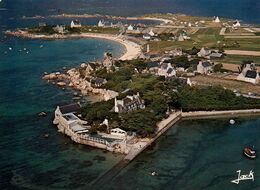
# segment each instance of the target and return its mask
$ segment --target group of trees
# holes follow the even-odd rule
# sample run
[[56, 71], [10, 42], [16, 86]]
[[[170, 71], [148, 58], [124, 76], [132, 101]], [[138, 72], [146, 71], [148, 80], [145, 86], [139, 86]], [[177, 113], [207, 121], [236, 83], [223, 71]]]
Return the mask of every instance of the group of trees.
[[[138, 135], [143, 136], [153, 135], [156, 130], [156, 123], [163, 119], [166, 115], [167, 110], [176, 109], [182, 109], [183, 111], [218, 110], [223, 110], [240, 109], [260, 107], [260, 100], [249, 99], [242, 97], [238, 97], [231, 91], [219, 86], [197, 87], [191, 87], [187, 85], [185, 80], [180, 78], [176, 78], [172, 80], [165, 80], [164, 78], [149, 74], [135, 73], [135, 67], [143, 68], [145, 64], [144, 61], [139, 62], [139, 66], [137, 61], [117, 62], [119, 69], [111, 74], [104, 71], [97, 71], [95, 75], [105, 77], [109, 81], [105, 84], [105, 88], [112, 89], [121, 92], [118, 99], [122, 99], [128, 95], [132, 95], [139, 92], [143, 100], [144, 99], [146, 108], [143, 110], [138, 110], [128, 113], [122, 113], [118, 114], [113, 112], [114, 103], [114, 99], [106, 102], [101, 102], [89, 105], [83, 110], [83, 115], [88, 122], [93, 126], [95, 130], [103, 130], [107, 129], [99, 125], [108, 118], [110, 127], [119, 127], [128, 131], [137, 132]], [[189, 61], [182, 57], [172, 60], [173, 65], [182, 62], [187, 62], [192, 65], [196, 63], [199, 60]], [[222, 65], [216, 65], [215, 70], [218, 71], [222, 69]]]
[[179, 56], [181, 57], [177, 57], [171, 60], [171, 63], [177, 67], [183, 67], [185, 69], [196, 67], [200, 60], [201, 59], [196, 59], [188, 60], [187, 56]]
[[239, 97], [234, 94], [231, 90], [225, 89], [224, 88], [220, 86], [198, 87], [193, 87], [185, 86], [184, 88], [180, 90], [180, 94], [181, 100], [180, 98], [181, 106], [183, 111], [197, 111], [224, 110], [242, 109], [253, 108], [259, 108], [260, 106], [260, 101], [255, 99], [251, 99], [243, 97]]

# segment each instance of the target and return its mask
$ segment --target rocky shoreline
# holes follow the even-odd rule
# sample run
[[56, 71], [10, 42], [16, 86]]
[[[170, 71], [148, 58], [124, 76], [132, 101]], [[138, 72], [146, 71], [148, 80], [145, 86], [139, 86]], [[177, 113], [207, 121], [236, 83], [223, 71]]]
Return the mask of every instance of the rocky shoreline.
[[[96, 96], [98, 101], [106, 101], [110, 99], [114, 98], [119, 95], [118, 92], [106, 89], [92, 87], [94, 86], [89, 81], [94, 78], [89, 74], [87, 74], [83, 79], [80, 75], [80, 73], [79, 68], [84, 69], [86, 69], [86, 64], [80, 64], [82, 65], [78, 68], [73, 68], [66, 71], [64, 73], [56, 72], [48, 74], [49, 73], [45, 73], [42, 79], [57, 86], [62, 88], [69, 87], [80, 91], [81, 95], [86, 96]], [[88, 80], [85, 79], [89, 78], [88, 79]]]

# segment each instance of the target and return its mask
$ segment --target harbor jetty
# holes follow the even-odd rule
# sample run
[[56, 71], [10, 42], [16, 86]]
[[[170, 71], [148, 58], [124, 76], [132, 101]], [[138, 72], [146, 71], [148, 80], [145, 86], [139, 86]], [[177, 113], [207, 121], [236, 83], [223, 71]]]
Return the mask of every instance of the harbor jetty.
[[129, 152], [124, 158], [108, 171], [102, 175], [94, 181], [93, 181], [91, 185], [92, 189], [99, 189], [108, 182], [114, 177], [125, 167], [133, 160], [142, 152], [153, 143], [163, 134], [170, 128], [178, 121], [181, 119], [181, 111], [178, 111], [173, 113], [166, 119], [157, 124], [158, 128], [156, 135], [152, 138], [141, 139], [138, 143], [134, 144]]
[[76, 116], [75, 112], [80, 109], [79, 104], [73, 104], [71, 105], [57, 107], [55, 111], [55, 118], [53, 122], [58, 128], [59, 132], [65, 134], [71, 138], [75, 143], [83, 144], [97, 148], [108, 150], [108, 151], [126, 154], [125, 158], [123, 159], [127, 162], [131, 161], [155, 141], [171, 127], [178, 121], [181, 119], [188, 119], [206, 117], [237, 117], [241, 115], [247, 115], [260, 114], [260, 109], [233, 110], [219, 111], [203, 111], [187, 112], [177, 111], [170, 114], [169, 117], [163, 120], [157, 124], [157, 130], [155, 136], [151, 138], [139, 138], [132, 134], [131, 136], [121, 129], [117, 128], [114, 133], [107, 134], [103, 133], [99, 133], [93, 136], [88, 132], [91, 128], [86, 121], [81, 120], [80, 118]]
[[159, 123], [158, 124], [158, 129], [157, 133], [155, 137], [148, 140], [143, 140], [134, 146], [132, 148], [130, 151], [124, 158], [108, 171], [102, 175], [94, 181], [91, 184], [92, 189], [98, 189], [108, 182], [114, 177], [119, 174], [120, 171], [125, 167], [133, 160], [142, 152], [153, 143], [163, 134], [169, 129], [177, 122], [182, 119], [202, 118], [203, 117], [228, 117], [241, 116], [251, 114], [260, 114], [260, 109], [248, 109], [246, 110], [237, 110], [215, 111], [205, 111], [185, 112], [179, 111], [171, 114], [167, 119], [165, 119]]
[[186, 118], [188, 119], [192, 118], [205, 117], [236, 117], [244, 115], [247, 115], [260, 114], [260, 109], [247, 109], [243, 110], [234, 110], [216, 111], [202, 111], [186, 112], [182, 112], [182, 118]]

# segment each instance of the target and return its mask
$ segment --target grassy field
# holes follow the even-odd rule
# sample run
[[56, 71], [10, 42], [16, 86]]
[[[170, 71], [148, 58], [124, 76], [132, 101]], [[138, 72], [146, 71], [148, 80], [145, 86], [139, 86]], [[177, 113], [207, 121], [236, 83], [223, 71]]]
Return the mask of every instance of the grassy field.
[[225, 43], [227, 45], [232, 44], [236, 42], [239, 44], [239, 47], [231, 47], [226, 49], [230, 49], [244, 50], [253, 51], [260, 51], [260, 39], [226, 39], [222, 42]]
[[[234, 34], [247, 33], [251, 33], [243, 28], [239, 28], [235, 30], [231, 29], [232, 28], [227, 28], [225, 32], [227, 34]], [[252, 34], [254, 34], [253, 32]]]
[[226, 55], [228, 56], [224, 56], [226, 57], [220, 60], [218, 60], [219, 62], [228, 63], [237, 64], [241, 64], [243, 60], [251, 60], [258, 65], [260, 65], [260, 57], [254, 56], [248, 56], [232, 55]]
[[[171, 20], [177, 23], [178, 22], [190, 22], [205, 21], [205, 24], [202, 24], [208, 26], [214, 24], [212, 25], [216, 25], [216, 23], [213, 23], [213, 17], [199, 17], [193, 16], [182, 14], [147, 14], [143, 16], [146, 17], [151, 17], [167, 19]], [[230, 21], [230, 19], [220, 18], [222, 22], [226, 22]], [[218, 22], [217, 25], [219, 25]]]
[[[161, 52], [167, 50], [169, 50], [175, 48], [182, 48], [189, 49], [195, 46], [198, 48], [207, 47], [211, 48], [220, 47], [224, 46], [224, 49], [244, 50], [253, 51], [260, 51], [260, 39], [224, 39], [224, 37], [220, 35], [219, 34], [221, 28], [217, 27], [211, 28], [212, 27], [208, 28], [204, 28], [200, 29], [195, 33], [190, 35], [192, 39], [190, 40], [185, 41], [181, 42], [176, 41], [169, 41], [149, 42], [151, 50], [152, 51], [157, 52]], [[238, 44], [236, 45], [233, 44]]]
[[196, 33], [191, 35], [192, 40], [181, 41], [183, 42], [175, 41], [160, 41], [156, 42], [156, 41], [149, 42], [151, 51], [157, 52], [161, 52], [167, 50], [169, 50], [175, 48], [180, 48], [189, 49], [195, 46], [198, 48], [207, 47], [216, 47], [218, 41], [222, 41], [223, 39], [223, 37], [219, 35], [220, 29], [221, 28], [205, 28], [198, 30]]
[[260, 94], [260, 85], [256, 85], [249, 83], [244, 82], [235, 80], [232, 80], [221, 78], [209, 76], [199, 75], [197, 76], [192, 78], [191, 80], [197, 82], [198, 84], [205, 85], [220, 85], [227, 88], [231, 90], [235, 90], [235, 89], [243, 93], [248, 93], [250, 92]]

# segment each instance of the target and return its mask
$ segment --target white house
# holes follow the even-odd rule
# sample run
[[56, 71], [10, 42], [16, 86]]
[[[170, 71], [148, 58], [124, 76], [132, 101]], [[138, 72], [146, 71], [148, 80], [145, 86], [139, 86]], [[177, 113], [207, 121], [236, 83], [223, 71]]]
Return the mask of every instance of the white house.
[[252, 83], [255, 84], [259, 83], [260, 82], [259, 73], [255, 68], [255, 65], [253, 64], [246, 64], [245, 68], [242, 71], [239, 75], [238, 74], [237, 80], [239, 80]]
[[133, 31], [134, 29], [135, 28], [131, 25], [129, 25], [127, 29], [129, 31]]
[[208, 59], [215, 58], [221, 58], [225, 55], [223, 53], [219, 52], [219, 50], [210, 49], [203, 47], [204, 48], [200, 48], [202, 49], [197, 53], [198, 57], [203, 57]]
[[98, 27], [104, 27], [105, 25], [105, 23], [103, 21], [99, 20], [98, 25]]
[[81, 24], [79, 20], [72, 20], [70, 26], [72, 28], [80, 28], [81, 26]]
[[143, 39], [148, 40], [152, 39], [150, 38], [152, 37], [148, 34], [144, 34], [143, 37]]
[[62, 106], [58, 106], [55, 111], [55, 118], [53, 122], [53, 123], [58, 125], [58, 127], [61, 132], [68, 131], [69, 133], [78, 134], [85, 134], [89, 132], [90, 126], [87, 126], [87, 121], [84, 121], [78, 118], [74, 113], [78, 111], [80, 109], [80, 105], [78, 104], [72, 104], [70, 105]]
[[155, 34], [152, 29], [151, 29], [149, 33], [148, 34], [153, 37], [154, 35], [155, 37]]
[[206, 57], [210, 55], [211, 54], [211, 50], [207, 48], [203, 48], [205, 47], [201, 48], [201, 50], [197, 53], [198, 57]]
[[237, 28], [241, 26], [240, 22], [237, 20], [233, 23], [232, 27], [233, 25], [233, 28]]
[[171, 77], [176, 76], [176, 72], [175, 68], [171, 65], [171, 63], [170, 63], [165, 62], [161, 63], [160, 67], [159, 67], [157, 75], [167, 77]]
[[218, 16], [214, 18], [213, 22], [218, 23], [220, 23], [220, 20]]
[[201, 74], [208, 74], [213, 71], [213, 66], [210, 62], [206, 61], [202, 62], [201, 60], [197, 66], [197, 72]]
[[144, 101], [140, 96], [138, 92], [136, 95], [131, 96], [127, 96], [123, 99], [121, 100], [117, 100], [117, 98], [115, 98], [114, 107], [114, 111], [117, 113], [125, 113], [133, 111], [139, 109], [144, 109], [145, 107], [145, 103]]
[[183, 36], [183, 34], [180, 34], [178, 38], [178, 41], [184, 41], [185, 40]]

